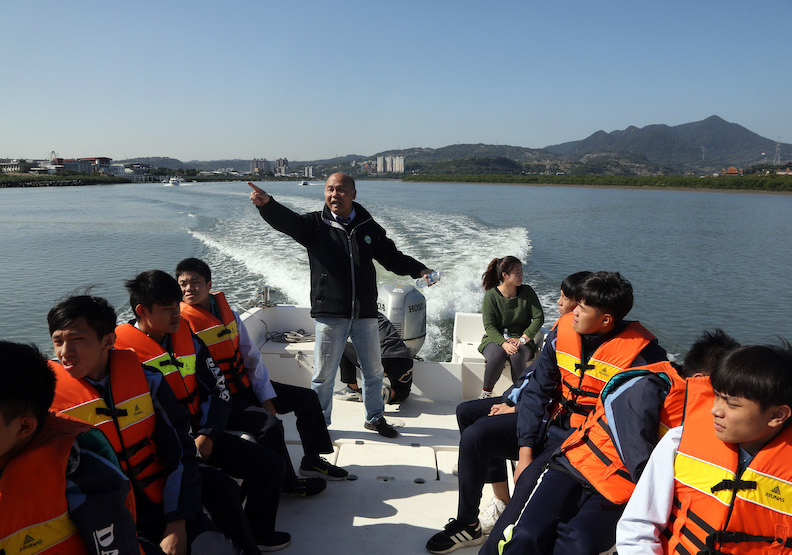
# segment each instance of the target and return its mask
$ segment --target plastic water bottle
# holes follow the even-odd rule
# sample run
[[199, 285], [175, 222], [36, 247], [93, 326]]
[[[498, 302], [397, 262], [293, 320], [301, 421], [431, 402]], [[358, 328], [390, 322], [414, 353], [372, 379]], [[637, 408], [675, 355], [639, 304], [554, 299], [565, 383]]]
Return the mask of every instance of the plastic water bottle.
[[427, 287], [433, 285], [439, 281], [441, 277], [441, 271], [432, 271], [428, 276], [428, 283], [424, 276], [415, 280], [415, 288], [422, 288]]
[[503, 332], [502, 336], [503, 334], [504, 339], [510, 339], [511, 337], [509, 330], [506, 328], [504, 328]]

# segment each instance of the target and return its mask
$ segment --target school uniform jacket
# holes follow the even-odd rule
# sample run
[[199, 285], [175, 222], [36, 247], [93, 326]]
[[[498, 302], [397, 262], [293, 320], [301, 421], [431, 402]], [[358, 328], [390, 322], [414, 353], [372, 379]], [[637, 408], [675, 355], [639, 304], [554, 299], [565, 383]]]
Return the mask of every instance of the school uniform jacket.
[[612, 378], [602, 391], [594, 411], [587, 418], [583, 425], [572, 433], [561, 447], [562, 455], [561, 464], [568, 465], [608, 500], [616, 504], [625, 504], [630, 497], [652, 450], [658, 441], [668, 430], [681, 424], [684, 409], [685, 381], [670, 362], [667, 361], [623, 371]]

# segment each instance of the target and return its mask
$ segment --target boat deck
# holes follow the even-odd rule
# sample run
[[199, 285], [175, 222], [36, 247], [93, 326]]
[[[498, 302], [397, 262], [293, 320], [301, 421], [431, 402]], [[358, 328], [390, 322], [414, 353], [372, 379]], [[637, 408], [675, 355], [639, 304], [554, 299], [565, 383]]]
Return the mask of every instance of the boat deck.
[[[471, 398], [480, 391], [483, 361], [471, 357], [468, 363], [415, 362], [414, 382], [410, 398], [398, 405], [386, 405], [385, 417], [401, 425], [399, 438], [388, 439], [364, 428], [364, 408], [361, 402], [334, 400], [330, 434], [336, 450], [326, 458], [347, 470], [356, 480], [329, 481], [326, 491], [312, 498], [283, 497], [276, 527], [292, 534], [292, 544], [286, 549], [292, 554], [342, 553], [391, 555], [426, 553], [425, 546], [428, 539], [456, 515], [458, 484], [451, 468], [456, 464], [459, 438], [454, 408], [466, 398]], [[313, 324], [306, 307], [280, 306], [254, 309], [241, 316], [251, 337], [260, 348], [272, 380], [309, 387], [313, 362], [313, 342], [281, 343], [266, 339], [273, 333], [302, 330], [313, 333]], [[293, 414], [281, 415], [293, 464], [297, 466], [303, 454]], [[477, 546], [457, 550], [461, 555], [478, 553]], [[491, 488], [485, 485], [482, 506], [489, 503]], [[504, 378], [498, 385], [502, 388], [508, 385]], [[343, 386], [337, 381], [336, 390]]]

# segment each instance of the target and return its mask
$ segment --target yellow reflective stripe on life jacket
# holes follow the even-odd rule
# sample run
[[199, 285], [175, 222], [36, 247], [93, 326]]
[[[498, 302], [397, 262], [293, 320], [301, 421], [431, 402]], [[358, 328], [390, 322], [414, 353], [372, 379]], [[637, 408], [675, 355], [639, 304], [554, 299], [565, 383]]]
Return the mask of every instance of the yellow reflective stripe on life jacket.
[[[604, 382], [608, 381], [616, 374], [622, 371], [623, 369], [594, 358], [590, 358], [588, 365], [594, 368], [586, 368], [585, 375], [586, 375]], [[572, 355], [558, 351], [556, 353], [556, 361], [558, 366], [563, 369], [580, 377], [585, 373], [578, 366], [583, 361]]]
[[[116, 405], [116, 411], [126, 410], [127, 414], [116, 416], [121, 430], [137, 423], [154, 414], [153, 404], [149, 393], [147, 392]], [[113, 421], [112, 416], [105, 414], [98, 414], [96, 408], [102, 408], [107, 409], [107, 405], [102, 398], [97, 398], [85, 403], [60, 411], [63, 413], [98, 427]]]
[[591, 358], [588, 362], [589, 365], [594, 365], [593, 369], [590, 368], [586, 370], [586, 374], [607, 383], [615, 374], [617, 374], [625, 369], [619, 367], [594, 358]]
[[735, 480], [735, 475], [730, 470], [679, 452], [676, 457], [674, 465], [674, 474], [676, 480], [726, 505], [730, 505], [733, 495], [731, 490], [721, 490], [715, 493], [711, 492], [712, 487], [720, 483], [724, 480]]
[[769, 509], [788, 515], [792, 516], [792, 485], [788, 482], [772, 476], [755, 471], [749, 467], [743, 473], [741, 477], [741, 481], [755, 481], [757, 485], [755, 489], [745, 489], [738, 491], [738, 497], [748, 502], [763, 506]]
[[5, 538], [0, 539], [0, 547], [6, 555], [22, 553], [37, 553], [47, 550], [69, 538], [77, 532], [76, 527], [67, 512], [46, 522], [38, 523], [18, 531]]
[[235, 320], [226, 326], [221, 324], [216, 325], [196, 333], [201, 340], [209, 347], [222, 341], [234, 340], [238, 335], [238, 330], [236, 321]]
[[195, 374], [196, 368], [196, 358], [195, 354], [188, 355], [176, 358], [183, 366], [173, 365], [170, 353], [164, 353], [144, 362], [145, 365], [149, 365], [157, 369], [165, 376], [177, 371], [184, 377], [190, 375]]
[[580, 377], [580, 370], [576, 369], [576, 364], [578, 364], [582, 361], [576, 357], [572, 355], [565, 353], [561, 351], [556, 351], [556, 361], [558, 366], [563, 369], [576, 374]]
[[78, 405], [59, 411], [62, 413], [83, 421], [97, 427], [107, 423], [112, 422], [112, 417], [109, 415], [97, 413], [97, 408], [108, 408], [103, 399], [99, 397]]

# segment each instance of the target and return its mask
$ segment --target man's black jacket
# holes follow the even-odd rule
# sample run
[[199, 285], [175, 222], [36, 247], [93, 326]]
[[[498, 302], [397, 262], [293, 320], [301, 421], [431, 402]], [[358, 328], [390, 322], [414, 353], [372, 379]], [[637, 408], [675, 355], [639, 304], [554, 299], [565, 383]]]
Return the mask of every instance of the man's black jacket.
[[346, 318], [377, 318], [377, 286], [374, 259], [388, 270], [400, 275], [407, 275], [418, 278], [425, 266], [413, 258], [400, 252], [384, 230], [361, 205], [354, 203], [355, 219], [346, 226], [336, 222], [327, 206], [320, 211], [299, 215], [270, 198], [270, 202], [258, 208], [263, 219], [275, 229], [290, 236], [307, 249], [309, 258], [311, 279], [311, 317], [330, 316]]

